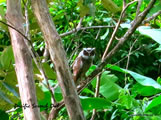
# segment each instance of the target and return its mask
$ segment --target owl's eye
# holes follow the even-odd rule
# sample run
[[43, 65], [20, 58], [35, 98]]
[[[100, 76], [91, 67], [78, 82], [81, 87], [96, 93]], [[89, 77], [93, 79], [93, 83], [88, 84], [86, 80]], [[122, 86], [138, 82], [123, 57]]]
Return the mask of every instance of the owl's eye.
[[89, 56], [89, 53], [85, 50], [84, 49], [83, 53], [85, 56]]
[[94, 56], [95, 55], [95, 51], [93, 51], [95, 50], [91, 51], [90, 56]]

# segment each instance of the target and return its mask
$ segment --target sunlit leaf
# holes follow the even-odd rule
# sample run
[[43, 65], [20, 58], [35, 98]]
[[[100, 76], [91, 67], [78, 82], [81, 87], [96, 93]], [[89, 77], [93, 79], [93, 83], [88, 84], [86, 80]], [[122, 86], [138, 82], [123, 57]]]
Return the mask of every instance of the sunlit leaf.
[[5, 0], [0, 0], [0, 3], [5, 2], [7, 1]]
[[123, 69], [123, 70], [127, 72], [139, 83], [144, 86], [151, 86], [157, 89], [161, 89], [161, 85], [156, 82], [156, 81], [151, 78], [141, 75], [137, 73], [133, 72], [132, 71]]
[[78, 5], [80, 9], [80, 16], [83, 17], [88, 14], [90, 10], [88, 6], [83, 4], [83, 0], [79, 0]]
[[160, 96], [153, 99], [152, 101], [147, 107], [145, 111], [147, 111], [157, 106], [161, 106], [161, 94]]
[[150, 37], [158, 43], [161, 44], [161, 36], [160, 38], [161, 33], [161, 29], [153, 29], [147, 26], [142, 26], [138, 28], [139, 32], [142, 34]]
[[[110, 74], [107, 74], [110, 72], [106, 71], [104, 72], [103, 73], [101, 77], [100, 90], [100, 94], [104, 95], [103, 96], [109, 100], [113, 100], [117, 99], [119, 94], [119, 90], [122, 88], [116, 84], [115, 81], [117, 81], [118, 78], [114, 75]], [[92, 84], [95, 88], [96, 82], [96, 80], [93, 80], [92, 83]]]
[[119, 10], [120, 12], [120, 8], [111, 0], [101, 0], [102, 3], [104, 7], [105, 8], [110, 11], [114, 13], [118, 12]]
[[13, 104], [13, 103], [0, 89], [0, 98], [11, 104]]
[[132, 88], [132, 93], [137, 95], [146, 96], [151, 96], [161, 92], [161, 90], [159, 90], [151, 86], [144, 86], [138, 83], [136, 84], [134, 84]]
[[14, 87], [11, 86], [5, 82], [2, 82], [3, 85], [12, 93], [18, 98], [19, 98], [19, 95], [14, 88]]
[[111, 102], [107, 100], [102, 98], [98, 98], [84, 97], [80, 97], [81, 99], [81, 103], [84, 111], [85, 110], [100, 109], [107, 109], [111, 107]]
[[13, 53], [12, 48], [11, 46], [8, 47], [6, 47], [3, 51], [1, 56], [0, 57], [0, 61], [3, 67], [3, 69], [9, 69], [10, 66], [12, 69], [12, 64], [14, 61]]

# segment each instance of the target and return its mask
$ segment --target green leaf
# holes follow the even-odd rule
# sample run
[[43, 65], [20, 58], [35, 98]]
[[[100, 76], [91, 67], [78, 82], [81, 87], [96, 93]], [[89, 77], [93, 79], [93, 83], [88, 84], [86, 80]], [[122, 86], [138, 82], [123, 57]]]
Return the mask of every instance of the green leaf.
[[118, 12], [119, 10], [120, 12], [120, 8], [111, 0], [101, 0], [102, 5], [103, 3], [104, 8], [114, 13]]
[[106, 67], [113, 70], [124, 73], [128, 73], [126, 71], [122, 70], [119, 66], [108, 64], [107, 63]]
[[3, 19], [5, 15], [5, 12], [3, 6], [0, 6], [0, 21], [2, 16]]
[[0, 62], [4, 70], [5, 69], [9, 69], [10, 66], [11, 68], [13, 61], [14, 63], [14, 60], [12, 48], [11, 46], [7, 47], [3, 50], [1, 57], [0, 55]]
[[161, 44], [161, 36], [160, 38], [161, 33], [161, 29], [153, 29], [147, 26], [142, 26], [138, 28], [139, 32], [142, 34], [150, 37], [155, 41], [160, 44]]
[[134, 94], [135, 92], [137, 96], [138, 94], [142, 96], [151, 96], [161, 92], [161, 90], [159, 90], [151, 86], [144, 86], [138, 83], [134, 84], [132, 88], [132, 93]]
[[2, 83], [5, 87], [6, 88], [18, 98], [19, 98], [19, 95], [14, 88], [5, 82], [2, 82]]
[[103, 40], [108, 36], [109, 32], [109, 28], [107, 28], [106, 33], [99, 38], [102, 40]]
[[84, 97], [80, 96], [81, 100], [81, 102], [83, 110], [87, 110], [98, 109], [109, 109], [111, 106], [111, 102], [105, 99], [101, 98], [96, 98], [88, 97]]
[[93, 66], [90, 66], [89, 70], [86, 72], [86, 76], [88, 76], [95, 70], [97, 66], [96, 65], [92, 65]]
[[53, 69], [48, 65], [50, 64], [44, 63], [43, 64], [43, 68], [49, 80], [50, 79], [56, 79], [56, 74]]
[[154, 80], [153, 79], [139, 74], [131, 71], [129, 70], [121, 69], [127, 72], [139, 83], [144, 86], [151, 86], [157, 89], [161, 89], [161, 85], [159, 84]]
[[130, 109], [133, 105], [133, 100], [132, 102], [133, 98], [129, 95], [120, 95], [118, 100], [118, 104], [119, 102], [121, 105], [126, 107], [126, 109]]
[[5, 2], [7, 1], [5, 0], [0, 0], [0, 3]]
[[155, 49], [156, 51], [161, 52], [161, 44], [159, 47]]
[[[113, 74], [109, 74], [108, 75], [109, 71], [106, 71], [104, 72], [103, 72], [100, 79], [101, 79], [100, 88], [100, 94], [101, 94], [106, 98], [110, 100], [114, 100], [118, 98], [119, 92], [120, 89], [122, 88], [119, 86], [115, 83], [113, 83], [119, 79], [114, 75]], [[96, 87], [96, 80], [93, 80], [92, 83], [93, 87]]]
[[[55, 80], [56, 78], [56, 74], [54, 70], [50, 67], [48, 63], [42, 63], [42, 66], [45, 73], [48, 79], [50, 79]], [[38, 80], [42, 80], [43, 79], [41, 75], [39, 70], [34, 62], [33, 63], [33, 69], [35, 76], [36, 79], [36, 73], [37, 75], [38, 73], [37, 78]], [[38, 78], [39, 74], [40, 76], [40, 78]]]
[[7, 103], [12, 104], [14, 103], [7, 97], [6, 97], [4, 93], [0, 90], [0, 98], [1, 98], [7, 102]]
[[82, 92], [85, 92], [83, 93], [94, 95], [95, 93], [89, 89], [87, 88], [85, 88], [85, 90], [84, 88]]
[[89, 13], [90, 11], [89, 7], [88, 6], [83, 4], [83, 0], [79, 0], [78, 5], [78, 6], [80, 9], [80, 16], [83, 17]]
[[158, 97], [157, 97], [154, 99], [152, 101], [147, 107], [145, 110], [146, 111], [148, 111], [153, 108], [159, 106], [161, 106], [161, 95]]
[[131, 25], [127, 23], [123, 23], [119, 25], [123, 28], [131, 28]]

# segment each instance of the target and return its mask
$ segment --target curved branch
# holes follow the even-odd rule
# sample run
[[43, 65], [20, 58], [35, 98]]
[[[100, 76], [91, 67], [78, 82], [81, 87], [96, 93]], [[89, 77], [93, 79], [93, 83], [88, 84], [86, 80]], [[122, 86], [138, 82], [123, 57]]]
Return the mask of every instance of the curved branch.
[[63, 37], [71, 34], [77, 32], [81, 30], [92, 29], [106, 28], [113, 28], [115, 26], [92, 26], [90, 27], [79, 27], [68, 32], [60, 34], [60, 37]]

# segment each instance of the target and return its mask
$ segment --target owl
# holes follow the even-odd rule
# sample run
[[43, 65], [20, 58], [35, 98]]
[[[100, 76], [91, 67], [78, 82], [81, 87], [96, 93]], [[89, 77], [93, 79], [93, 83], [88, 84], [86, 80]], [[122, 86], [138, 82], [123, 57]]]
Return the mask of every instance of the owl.
[[82, 81], [83, 78], [85, 78], [85, 74], [91, 65], [95, 56], [95, 48], [83, 48], [83, 49], [79, 54], [77, 58], [75, 60], [73, 64], [73, 78], [76, 85], [78, 85], [80, 81]]

